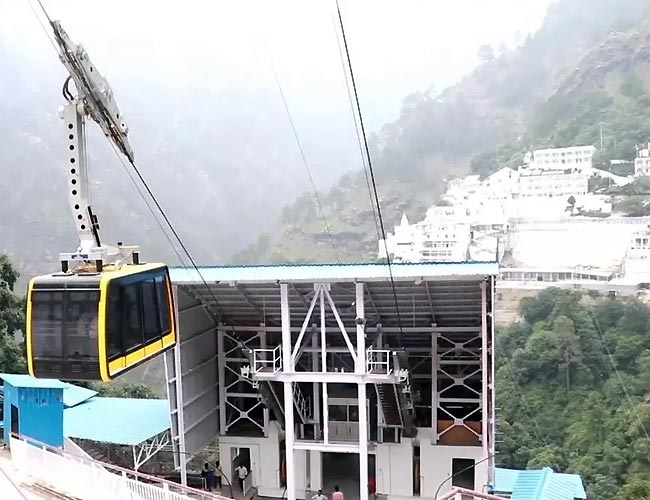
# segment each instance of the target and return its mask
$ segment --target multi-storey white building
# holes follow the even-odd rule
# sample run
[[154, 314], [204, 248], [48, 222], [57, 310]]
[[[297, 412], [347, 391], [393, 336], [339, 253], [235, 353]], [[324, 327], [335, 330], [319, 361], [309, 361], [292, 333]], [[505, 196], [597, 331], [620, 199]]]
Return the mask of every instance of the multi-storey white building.
[[522, 198], [535, 197], [555, 197], [559, 196], [565, 198], [572, 196], [583, 196], [587, 194], [590, 174], [585, 172], [580, 172], [566, 173], [561, 171], [539, 170], [535, 170], [523, 169], [519, 177], [518, 188], [518, 196]]
[[573, 171], [580, 171], [592, 169], [592, 158], [597, 149], [593, 146], [576, 146], [574, 147], [540, 149], [527, 154], [525, 160], [530, 168], [541, 170], [563, 170], [570, 169]]
[[[460, 207], [434, 206], [429, 209], [424, 220], [413, 225], [409, 224], [408, 218], [403, 215], [399, 226], [395, 226], [395, 232], [387, 236], [386, 244], [389, 252], [396, 261], [411, 262], [458, 262], [467, 260], [468, 247], [471, 239], [468, 213]], [[386, 251], [383, 240], [379, 244], [379, 257], [385, 257]]]
[[633, 234], [623, 262], [623, 267], [624, 273], [628, 278], [635, 277], [646, 281], [650, 280], [650, 226], [647, 226], [646, 229], [638, 231]]
[[641, 176], [650, 176], [650, 144], [646, 144], [641, 147], [637, 147], [637, 155], [634, 164], [636, 177]]

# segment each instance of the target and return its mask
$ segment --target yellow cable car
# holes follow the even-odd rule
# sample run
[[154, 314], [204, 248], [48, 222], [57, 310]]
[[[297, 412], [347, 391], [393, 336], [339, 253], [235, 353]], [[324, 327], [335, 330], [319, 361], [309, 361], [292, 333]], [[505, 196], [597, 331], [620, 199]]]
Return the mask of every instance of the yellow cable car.
[[[58, 21], [50, 21], [62, 61], [69, 73], [63, 87], [63, 95], [67, 102], [62, 108], [60, 115], [64, 122], [68, 198], [79, 238], [79, 245], [73, 253], [60, 253], [61, 272], [33, 278], [29, 284], [27, 304], [26, 337], [29, 373], [36, 378], [59, 378], [69, 380], [101, 380], [108, 381], [174, 345], [176, 336], [173, 298], [168, 268], [163, 264], [141, 264], [138, 246], [124, 246], [119, 241], [116, 247], [103, 244], [100, 238], [98, 219], [91, 207], [85, 131], [87, 118], [95, 120], [117, 150], [123, 154], [135, 169], [134, 154], [128, 140], [128, 128], [118, 108], [108, 83], [91, 62], [85, 50], [72, 42]], [[72, 80], [78, 95], [72, 95], [68, 85]]]
[[175, 321], [171, 285], [168, 269], [164, 264], [124, 264], [117, 270], [108, 266], [99, 272], [58, 273], [32, 278], [28, 290], [26, 339], [29, 373], [37, 378], [56, 378], [68, 380], [99, 380], [108, 381], [175, 344]]

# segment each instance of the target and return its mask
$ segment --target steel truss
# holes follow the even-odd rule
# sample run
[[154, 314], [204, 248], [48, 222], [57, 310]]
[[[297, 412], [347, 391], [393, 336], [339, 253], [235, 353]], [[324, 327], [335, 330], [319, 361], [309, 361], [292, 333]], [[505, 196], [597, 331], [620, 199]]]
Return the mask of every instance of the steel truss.
[[138, 471], [141, 466], [142, 466], [154, 456], [171, 444], [171, 440], [169, 431], [165, 431], [142, 443], [132, 447], [134, 470]]

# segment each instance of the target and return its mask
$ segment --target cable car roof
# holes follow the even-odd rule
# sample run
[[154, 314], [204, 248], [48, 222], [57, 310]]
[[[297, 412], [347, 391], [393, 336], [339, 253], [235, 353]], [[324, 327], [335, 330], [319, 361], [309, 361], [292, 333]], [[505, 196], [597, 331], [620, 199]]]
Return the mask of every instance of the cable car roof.
[[[475, 328], [481, 324], [481, 293], [478, 285], [487, 276], [497, 276], [499, 265], [495, 262], [468, 262], [464, 263], [436, 263], [396, 264], [392, 266], [395, 288], [394, 295], [386, 263], [262, 266], [229, 266], [199, 267], [201, 276], [194, 269], [170, 268], [170, 276], [173, 283], [184, 288], [204, 304], [224, 323], [234, 326], [258, 325], [263, 322], [270, 326], [280, 326], [280, 297], [279, 282], [289, 283], [292, 324], [301, 325], [308, 310], [314, 291], [313, 283], [331, 283], [330, 293], [344, 322], [353, 322], [356, 315], [354, 281], [366, 283], [366, 316], [370, 323], [380, 323], [385, 327], [400, 327], [395, 300], [396, 294], [401, 322], [405, 331], [413, 327], [430, 327], [434, 323], [441, 327]], [[203, 284], [201, 277], [207, 282], [209, 289]]]

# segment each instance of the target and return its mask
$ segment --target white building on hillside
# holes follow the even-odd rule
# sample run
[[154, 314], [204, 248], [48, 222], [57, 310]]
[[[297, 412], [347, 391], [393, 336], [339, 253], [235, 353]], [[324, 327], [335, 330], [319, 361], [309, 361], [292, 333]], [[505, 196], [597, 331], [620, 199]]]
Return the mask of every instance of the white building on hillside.
[[[413, 225], [409, 224], [408, 218], [403, 215], [399, 226], [395, 226], [395, 232], [387, 236], [386, 244], [389, 253], [396, 262], [459, 262], [468, 260], [468, 250], [471, 238], [469, 219], [467, 214], [461, 207], [435, 206], [428, 209], [425, 219]], [[383, 239], [379, 243], [379, 258], [385, 258], [386, 252]]]
[[[397, 261], [408, 262], [433, 261], [488, 260], [505, 251], [509, 231], [515, 224], [539, 221], [561, 221], [571, 219], [578, 215], [605, 216], [611, 214], [612, 207], [608, 196], [589, 194], [589, 178], [593, 175], [613, 175], [592, 167], [593, 146], [536, 150], [528, 154], [523, 165], [516, 170], [504, 167], [482, 180], [476, 175], [450, 181], [447, 192], [441, 197], [448, 206], [434, 206], [428, 211], [424, 220], [411, 225], [405, 215], [393, 234], [387, 236], [388, 253]], [[379, 245], [379, 257], [385, 257], [386, 251], [383, 241]], [[624, 183], [630, 179], [613, 176], [616, 183]]]
[[636, 277], [641, 280], [650, 281], [650, 225], [646, 229], [635, 232], [632, 236], [623, 264], [624, 273], [627, 278]]
[[637, 155], [634, 163], [635, 171], [635, 177], [644, 176], [650, 175], [650, 144], [646, 144], [641, 147], [637, 147]]
[[546, 171], [522, 169], [518, 184], [518, 194], [520, 198], [537, 197], [561, 197], [566, 200], [569, 196], [583, 196], [587, 194], [588, 190], [589, 173], [583, 172], [566, 173], [561, 171]]
[[592, 169], [592, 157], [596, 151], [595, 146], [578, 146], [563, 148], [559, 148], [539, 149], [527, 154], [525, 160], [529, 168], [540, 170], [563, 170], [582, 171]]

